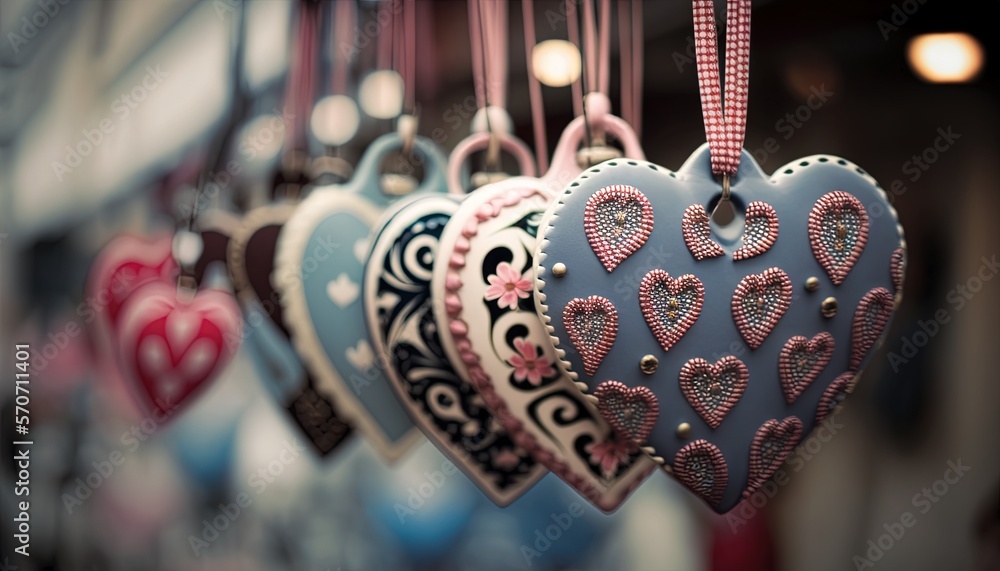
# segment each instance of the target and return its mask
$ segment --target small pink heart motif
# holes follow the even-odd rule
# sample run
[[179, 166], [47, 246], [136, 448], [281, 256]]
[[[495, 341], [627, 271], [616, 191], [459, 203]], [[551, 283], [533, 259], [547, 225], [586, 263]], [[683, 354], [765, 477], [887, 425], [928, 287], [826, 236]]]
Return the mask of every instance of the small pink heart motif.
[[818, 199], [809, 214], [808, 227], [810, 242], [814, 256], [823, 267], [835, 285], [840, 285], [857, 261], [864, 249], [867, 242], [869, 227], [868, 215], [862, 203], [855, 197], [845, 192], [838, 190], [826, 194]]
[[675, 279], [662, 269], [655, 269], [644, 275], [639, 288], [639, 298], [641, 310], [648, 325], [664, 350], [669, 350], [687, 331], [697, 320], [702, 310], [704, 298], [704, 288], [702, 282], [692, 274], [687, 274]]
[[746, 388], [750, 374], [744, 363], [734, 356], [729, 355], [721, 358], [714, 365], [701, 358], [694, 358], [685, 363], [679, 374], [679, 384], [684, 396], [699, 415], [714, 429], [718, 427], [732, 408], [741, 398]]
[[775, 210], [768, 203], [761, 201], [754, 201], [747, 205], [745, 216], [745, 224], [741, 247], [733, 253], [733, 258], [737, 261], [750, 258], [764, 253], [769, 250], [778, 238], [779, 224]]
[[836, 378], [825, 390], [818, 404], [816, 412], [815, 423], [817, 426], [844, 401], [853, 388], [851, 384], [855, 376], [854, 372], [847, 372]]
[[595, 389], [594, 395], [598, 400], [597, 406], [598, 410], [618, 432], [628, 437], [637, 444], [643, 444], [654, 426], [659, 414], [659, 406], [657, 398], [648, 387], [629, 388], [621, 382], [610, 380], [602, 383]]
[[802, 422], [796, 416], [790, 416], [781, 421], [775, 419], [767, 420], [757, 431], [750, 449], [749, 480], [747, 487], [743, 493], [744, 497], [749, 497], [783, 464], [800, 440], [803, 428]]
[[855, 312], [852, 327], [852, 345], [850, 363], [851, 371], [857, 370], [866, 355], [880, 337], [892, 313], [894, 306], [894, 297], [885, 288], [875, 288], [867, 293], [860, 301]]
[[644, 245], [653, 229], [653, 210], [647, 198], [635, 187], [624, 185], [612, 185], [600, 189], [589, 198], [585, 206], [584, 217], [584, 229], [591, 247], [609, 273], [622, 262]]
[[724, 255], [724, 250], [718, 243], [711, 239], [710, 219], [704, 207], [700, 204], [693, 204], [684, 211], [682, 218], [682, 234], [686, 245], [694, 258], [699, 261], [708, 258]]
[[119, 333], [119, 348], [126, 369], [138, 383], [144, 404], [153, 412], [168, 415], [217, 375], [229, 363], [240, 343], [241, 316], [238, 308], [230, 293], [214, 290], [199, 291], [190, 299], [179, 298], [176, 285], [166, 282], [155, 282], [147, 285], [136, 291], [122, 309]]
[[810, 340], [803, 336], [794, 336], [786, 342], [779, 355], [779, 377], [782, 389], [787, 403], [792, 404], [813, 381], [820, 375], [831, 359], [835, 348], [835, 342], [833, 336], [827, 332], [821, 332]]
[[898, 248], [893, 253], [891, 258], [890, 267], [891, 275], [895, 292], [898, 296], [902, 293], [905, 267], [905, 250], [902, 248]]
[[582, 358], [585, 371], [590, 375], [595, 374], [600, 364], [611, 348], [617, 336], [618, 326], [618, 313], [611, 301], [604, 297], [593, 295], [586, 298], [576, 298], [567, 303], [563, 312], [564, 325], [570, 337], [571, 342]]
[[728, 467], [722, 453], [717, 447], [706, 440], [694, 440], [679, 450], [675, 456], [673, 464], [673, 475], [690, 490], [701, 497], [712, 506], [719, 505], [728, 483]]
[[731, 307], [735, 322], [742, 336], [751, 349], [757, 349], [767, 337], [790, 306], [793, 290], [791, 281], [786, 273], [779, 268], [772, 267], [759, 274], [751, 274], [744, 277], [737, 286], [732, 298]]

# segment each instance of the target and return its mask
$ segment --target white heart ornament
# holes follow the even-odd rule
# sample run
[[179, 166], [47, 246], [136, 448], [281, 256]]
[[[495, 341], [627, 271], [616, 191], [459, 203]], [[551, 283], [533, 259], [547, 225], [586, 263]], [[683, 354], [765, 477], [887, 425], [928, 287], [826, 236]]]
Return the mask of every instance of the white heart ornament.
[[[338, 416], [353, 424], [385, 460], [396, 460], [415, 443], [420, 435], [390, 386], [383, 363], [378, 358], [372, 361], [357, 359], [359, 343], [369, 341], [361, 294], [364, 272], [364, 256], [359, 256], [361, 245], [367, 244], [373, 227], [387, 208], [402, 198], [383, 185], [382, 163], [392, 154], [402, 152], [404, 141], [395, 133], [378, 138], [368, 147], [351, 180], [343, 184], [318, 187], [301, 203], [283, 231], [278, 246], [276, 280], [285, 310], [284, 318], [297, 349], [318, 385], [317, 389], [335, 406]], [[417, 136], [407, 160], [424, 166], [424, 177], [416, 193], [437, 193], [446, 191], [444, 158], [431, 141]]]
[[[558, 190], [581, 170], [576, 163], [576, 150], [584, 134], [584, 123], [581, 117], [568, 126], [557, 147], [550, 172], [541, 178], [516, 177], [482, 187], [469, 196], [452, 216], [440, 241], [431, 289], [446, 309], [435, 314], [441, 343], [459, 375], [470, 382], [518, 444], [597, 507], [607, 512], [614, 511], [656, 466], [623, 434], [615, 431], [565, 373], [530, 294], [535, 284], [532, 257], [542, 216]], [[605, 128], [626, 142], [627, 153], [637, 157], [643, 156], [629, 128], [619, 119], [609, 116]]]

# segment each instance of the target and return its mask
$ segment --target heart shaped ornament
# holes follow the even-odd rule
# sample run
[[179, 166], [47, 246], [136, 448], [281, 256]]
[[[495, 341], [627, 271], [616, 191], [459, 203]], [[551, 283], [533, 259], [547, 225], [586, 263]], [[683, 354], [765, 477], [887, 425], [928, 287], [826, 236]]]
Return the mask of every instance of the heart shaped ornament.
[[[445, 308], [435, 314], [441, 343], [460, 377], [472, 383], [517, 444], [596, 506], [607, 512], [615, 510], [656, 465], [630, 441], [626, 432], [616, 430], [563, 372], [543, 322], [538, 318], [532, 293], [534, 278], [532, 257], [542, 216], [555, 197], [555, 193], [580, 172], [575, 153], [585, 133], [582, 117], [569, 124], [558, 144], [549, 170], [542, 178], [516, 177], [481, 187], [464, 200], [445, 229], [438, 247], [432, 289]], [[607, 117], [605, 129], [627, 142], [626, 149], [631, 156], [643, 156], [628, 125], [614, 117]]]
[[[122, 307], [131, 294], [142, 286], [151, 282], [171, 279], [179, 270], [172, 254], [172, 237], [168, 233], [149, 238], [126, 234], [117, 236], [104, 247], [93, 263], [88, 274], [84, 304], [80, 310], [81, 317], [93, 327], [92, 339], [94, 339], [103, 377], [107, 378], [115, 394], [128, 395], [128, 386], [122, 375], [115, 332]], [[126, 395], [122, 402], [132, 402]]]
[[159, 418], [170, 417], [206, 387], [229, 363], [240, 346], [242, 324], [238, 307], [230, 294], [221, 290], [182, 291], [170, 282], [157, 282], [148, 284], [135, 292], [123, 306], [118, 329], [118, 344], [125, 371], [136, 381], [138, 399], [147, 411]]
[[229, 241], [227, 254], [229, 271], [246, 321], [253, 327], [247, 340], [255, 349], [254, 353], [262, 376], [296, 425], [302, 430], [320, 455], [328, 455], [351, 435], [351, 426], [338, 416], [336, 404], [317, 390], [317, 383], [301, 363], [291, 344], [290, 334], [284, 322], [280, 295], [274, 284], [275, 258], [278, 240], [284, 226], [296, 211], [296, 204], [292, 202], [276, 202], [253, 209], [247, 213]]
[[[364, 292], [367, 320], [377, 354], [387, 359], [386, 371], [400, 399], [426, 436], [447, 456], [497, 505], [507, 505], [533, 486], [546, 471], [505, 429], [470, 382], [463, 379], [444, 350], [436, 315], [443, 312], [442, 299], [432, 294], [432, 278], [441, 235], [464, 197], [453, 195], [419, 197], [387, 215], [374, 242], [365, 278]], [[525, 280], [518, 291], [525, 298], [532, 284]], [[505, 276], [514, 277], [512, 268]], [[503, 300], [513, 303], [509, 295]], [[515, 291], [512, 298], [520, 299]]]
[[[370, 233], [387, 207], [405, 197], [397, 193], [399, 185], [384, 185], [381, 164], [393, 154], [402, 152], [404, 141], [397, 134], [388, 134], [370, 144], [359, 163], [353, 179], [345, 184], [317, 187], [298, 206], [279, 236], [274, 281], [281, 294], [284, 321], [311, 376], [317, 380], [317, 393], [334, 407], [338, 417], [356, 427], [370, 444], [388, 461], [397, 459], [416, 442], [420, 435], [393, 390], [370, 342], [365, 320], [361, 292]], [[445, 159], [430, 140], [416, 137], [408, 163], [423, 165], [424, 175], [419, 187], [405, 192], [435, 193], [446, 192]]]
[[[675, 173], [643, 161], [613, 160], [592, 168], [571, 183], [546, 215], [535, 257], [537, 306], [564, 360], [562, 364], [616, 421], [625, 425], [655, 460], [720, 513], [730, 510], [768, 479], [806, 435], [842, 402], [889, 323], [902, 279], [905, 245], [895, 214], [875, 180], [844, 159], [823, 155], [801, 158], [768, 179], [746, 151], [731, 184], [735, 221], [722, 227], [707, 215], [720, 195], [720, 183], [712, 177], [708, 146], [704, 145]], [[617, 252], [633, 252], [609, 268], [605, 242], [631, 245]], [[659, 411], [647, 436], [646, 423], [654, 409]], [[601, 312], [578, 313], [580, 307], [601, 307]], [[616, 315], [617, 331], [609, 325], [609, 315]]]

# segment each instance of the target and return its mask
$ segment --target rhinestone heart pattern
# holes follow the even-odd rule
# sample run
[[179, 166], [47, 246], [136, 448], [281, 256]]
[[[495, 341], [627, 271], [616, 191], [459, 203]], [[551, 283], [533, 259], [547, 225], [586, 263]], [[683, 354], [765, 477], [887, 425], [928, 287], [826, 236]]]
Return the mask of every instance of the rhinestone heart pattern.
[[594, 396], [598, 399], [597, 406], [598, 410], [618, 432], [625, 435], [638, 444], [643, 444], [654, 426], [659, 415], [659, 403], [657, 397], [646, 387], [640, 387], [630, 388], [617, 381], [612, 380], [601, 383], [594, 392]]
[[742, 238], [742, 246], [733, 252], [733, 260], [739, 260], [748, 259], [766, 252], [771, 248], [778, 238], [779, 224], [776, 212], [772, 206], [762, 201], [755, 201], [747, 205], [745, 216], [745, 226]]
[[862, 361], [880, 337], [891, 316], [894, 306], [894, 299], [887, 289], [881, 288], [875, 288], [867, 293], [860, 301], [855, 312], [852, 328], [852, 344], [850, 366], [852, 370], [856, 370], [860, 365]]
[[704, 439], [694, 441], [686, 445], [678, 451], [674, 458], [673, 467], [673, 474], [680, 482], [711, 505], [715, 506], [720, 503], [728, 483], [728, 466], [721, 452], [717, 447]]
[[617, 336], [618, 328], [618, 314], [613, 304], [606, 298], [599, 296], [591, 296], [583, 299], [575, 299], [567, 304], [563, 312], [563, 321], [575, 349], [581, 354], [587, 374], [594, 375], [602, 361], [610, 350]]
[[869, 230], [869, 222], [867, 213], [861, 202], [855, 197], [843, 191], [837, 190], [826, 194], [816, 201], [809, 215], [809, 238], [813, 253], [835, 285], [840, 285], [853, 267], [863, 251], [867, 242]]
[[817, 407], [815, 421], [817, 425], [823, 421], [829, 414], [833, 413], [840, 404], [845, 400], [847, 395], [852, 391], [852, 382], [855, 376], [854, 372], [847, 372], [838, 377], [827, 387], [822, 396]]
[[811, 339], [801, 336], [794, 336], [786, 342], [779, 355], [779, 380], [787, 403], [792, 405], [802, 393], [823, 371], [829, 362], [834, 352], [835, 344], [834, 337], [827, 332], [821, 332]]
[[584, 229], [591, 247], [609, 273], [645, 244], [653, 228], [653, 210], [646, 196], [634, 187], [626, 185], [611, 185], [600, 190], [592, 195], [587, 204], [584, 218]]
[[750, 451], [750, 479], [747, 487], [743, 494], [745, 498], [749, 497], [781, 466], [797, 445], [801, 437], [803, 426], [801, 421], [796, 417], [792, 416], [780, 421], [773, 419], [766, 421], [756, 432]]
[[779, 268], [772, 267], [759, 274], [751, 274], [743, 278], [734, 292], [731, 303], [732, 313], [739, 332], [751, 349], [757, 349], [767, 337], [790, 306], [792, 294], [792, 284], [787, 274]]
[[655, 269], [646, 274], [641, 281], [639, 289], [639, 300], [643, 315], [648, 325], [665, 352], [669, 350], [688, 330], [697, 320], [702, 310], [704, 299], [704, 286], [698, 278], [691, 274], [686, 274], [675, 279], [662, 269]]
[[682, 216], [682, 232], [685, 244], [694, 258], [699, 261], [705, 259], [725, 255], [725, 250], [711, 238], [710, 217], [702, 204], [693, 204], [686, 209]]
[[890, 263], [890, 271], [895, 292], [898, 296], [902, 294], [904, 274], [905, 270], [905, 250], [901, 248], [897, 248], [892, 255]]
[[718, 428], [730, 410], [739, 401], [746, 389], [749, 378], [749, 372], [745, 364], [736, 357], [729, 355], [712, 364], [701, 358], [692, 359], [685, 363], [679, 374], [679, 380], [681, 391], [694, 409], [712, 429]]

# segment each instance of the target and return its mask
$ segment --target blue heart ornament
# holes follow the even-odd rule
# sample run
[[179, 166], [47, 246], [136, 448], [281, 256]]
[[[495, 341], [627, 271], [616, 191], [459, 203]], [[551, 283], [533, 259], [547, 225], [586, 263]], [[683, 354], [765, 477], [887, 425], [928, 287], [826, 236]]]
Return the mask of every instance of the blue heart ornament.
[[569, 373], [617, 427], [718, 512], [725, 513], [756, 491], [784, 462], [804, 436], [822, 423], [849, 391], [887, 328], [902, 287], [905, 241], [894, 210], [873, 178], [849, 161], [822, 154], [793, 161], [768, 178], [745, 150], [738, 173], [730, 180], [734, 221], [722, 226], [709, 216], [721, 194], [721, 183], [711, 174], [708, 146], [704, 144], [676, 173], [642, 160], [611, 160], [586, 171], [569, 184], [546, 214], [535, 255], [537, 306]]
[[[382, 162], [404, 149], [404, 140], [395, 134], [388, 134], [374, 141], [365, 152], [351, 180], [343, 184], [315, 188], [298, 206], [279, 237], [275, 282], [281, 292], [285, 323], [292, 334], [295, 346], [322, 392], [336, 403], [338, 416], [354, 424], [385, 460], [396, 460], [419, 439], [419, 433], [390, 387], [384, 366], [370, 342], [364, 318], [362, 299], [362, 285], [372, 229], [389, 206], [407, 197], [390, 193], [383, 181]], [[430, 139], [416, 137], [408, 160], [423, 165], [424, 177], [412, 195], [446, 192], [445, 158]]]

